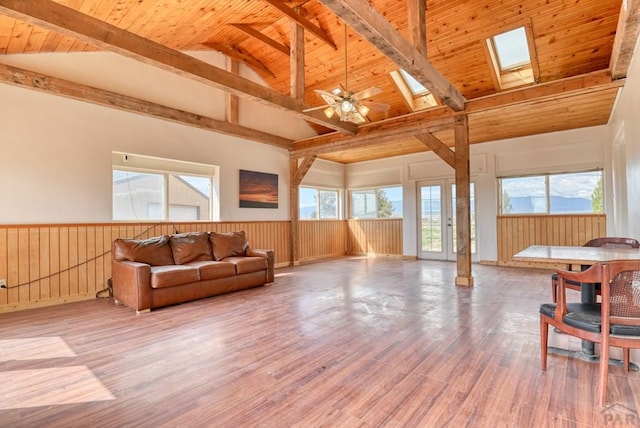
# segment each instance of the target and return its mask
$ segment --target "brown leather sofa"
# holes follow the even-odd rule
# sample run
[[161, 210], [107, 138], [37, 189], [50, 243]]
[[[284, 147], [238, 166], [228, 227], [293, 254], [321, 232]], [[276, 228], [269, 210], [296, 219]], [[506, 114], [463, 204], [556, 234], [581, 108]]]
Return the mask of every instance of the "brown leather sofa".
[[244, 232], [221, 233], [195, 232], [156, 237], [142, 240], [130, 239], [116, 239], [112, 245], [112, 268], [113, 294], [116, 301], [135, 309], [137, 313], [147, 312], [151, 309], [263, 285], [274, 281], [274, 250], [250, 249]]

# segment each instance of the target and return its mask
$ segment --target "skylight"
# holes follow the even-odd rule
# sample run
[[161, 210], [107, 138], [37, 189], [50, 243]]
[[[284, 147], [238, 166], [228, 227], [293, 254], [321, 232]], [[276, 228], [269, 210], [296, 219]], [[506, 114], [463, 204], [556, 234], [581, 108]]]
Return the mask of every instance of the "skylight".
[[493, 36], [493, 43], [499, 62], [501, 71], [511, 70], [531, 63], [526, 32], [524, 27], [520, 27], [513, 30]]
[[439, 104], [435, 97], [430, 92], [427, 88], [407, 72], [402, 69], [391, 71], [390, 76], [402, 95], [403, 98], [409, 108], [413, 111], [417, 111], [436, 106]]
[[416, 80], [416, 79], [403, 69], [400, 69], [400, 72], [407, 85], [411, 91], [414, 96], [424, 95], [429, 92], [426, 87]]
[[535, 52], [535, 43], [533, 39], [530, 24], [525, 24], [524, 26], [486, 38], [486, 44], [490, 61], [492, 78], [497, 90], [504, 90], [532, 84], [539, 80], [539, 72]]

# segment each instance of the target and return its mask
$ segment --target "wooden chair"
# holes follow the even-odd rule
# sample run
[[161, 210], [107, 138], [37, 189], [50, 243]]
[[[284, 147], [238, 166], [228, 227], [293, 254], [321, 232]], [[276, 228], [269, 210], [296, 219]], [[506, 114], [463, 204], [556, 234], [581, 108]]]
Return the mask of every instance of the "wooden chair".
[[[640, 248], [640, 242], [637, 240], [632, 238], [612, 237], [602, 237], [600, 238], [591, 239], [582, 246], [587, 247], [602, 247], [625, 248]], [[558, 279], [557, 274], [553, 273], [551, 278], [552, 292], [552, 298], [554, 303], [557, 303]], [[579, 283], [568, 281], [567, 288], [580, 291], [581, 287]], [[596, 295], [600, 295], [600, 288], [596, 283], [595, 291]], [[581, 271], [586, 269], [590, 266], [581, 266]], [[571, 270], [571, 265], [567, 266], [567, 270]]]
[[[606, 401], [607, 380], [609, 365], [609, 346], [623, 347], [624, 370], [629, 371], [630, 348], [640, 348], [640, 261], [619, 260], [595, 264], [587, 270], [579, 272], [558, 271], [559, 290], [557, 304], [544, 304], [540, 306], [541, 370], [546, 371], [547, 364], [548, 326], [552, 325], [557, 331], [600, 344], [600, 354], [599, 373], [596, 396], [598, 406], [603, 407]], [[569, 280], [581, 283], [601, 283], [601, 303], [566, 303], [566, 292]]]

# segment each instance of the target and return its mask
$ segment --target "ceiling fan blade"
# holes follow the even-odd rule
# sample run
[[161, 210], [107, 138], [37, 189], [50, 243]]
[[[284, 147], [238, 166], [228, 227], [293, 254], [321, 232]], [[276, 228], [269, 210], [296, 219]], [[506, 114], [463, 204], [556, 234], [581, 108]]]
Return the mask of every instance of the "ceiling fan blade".
[[372, 101], [360, 101], [362, 104], [367, 106], [378, 111], [386, 113], [388, 110], [389, 112], [390, 106], [387, 104], [374, 102]]
[[326, 109], [328, 107], [325, 105], [321, 105], [323, 106], [319, 106], [307, 108], [302, 110], [302, 112], [309, 112], [322, 109]]
[[381, 88], [375, 87], [371, 87], [366, 89], [365, 89], [353, 95], [352, 98], [356, 100], [363, 100], [369, 98], [370, 98], [383, 92]]
[[322, 98], [326, 100], [328, 98], [333, 100], [333, 102], [339, 102], [343, 99], [340, 96], [334, 93], [322, 90], [317, 90], [317, 89], [313, 91], [315, 92], [321, 96]]

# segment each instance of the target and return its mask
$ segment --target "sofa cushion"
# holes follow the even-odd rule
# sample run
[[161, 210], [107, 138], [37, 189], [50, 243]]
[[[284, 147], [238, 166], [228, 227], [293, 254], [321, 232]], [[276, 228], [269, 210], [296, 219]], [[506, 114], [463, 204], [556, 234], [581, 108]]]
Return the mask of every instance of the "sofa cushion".
[[207, 232], [192, 232], [190, 233], [184, 233], [171, 236], [169, 241], [175, 263], [178, 264], [183, 264], [195, 261], [199, 261], [212, 260], [212, 255], [211, 246]]
[[241, 274], [255, 272], [267, 269], [267, 259], [260, 257], [227, 257], [223, 261], [235, 265], [236, 270], [236, 274]]
[[244, 256], [247, 248], [248, 248], [248, 241], [244, 231], [238, 231], [240, 232], [219, 233], [211, 232], [209, 236], [215, 260], [219, 261], [227, 257], [236, 256]]
[[208, 280], [235, 276], [235, 265], [230, 263], [219, 261], [195, 261], [187, 264], [186, 266], [194, 267], [199, 269], [200, 277], [201, 280]]
[[197, 268], [183, 265], [167, 265], [163, 266], [151, 266], [151, 288], [162, 288], [185, 284], [200, 281], [199, 271]]
[[172, 252], [169, 243], [169, 236], [161, 236], [142, 240], [118, 238], [114, 242], [114, 248], [115, 252], [114, 256], [117, 261], [130, 261], [144, 263], [154, 266], [173, 265], [174, 263]]

